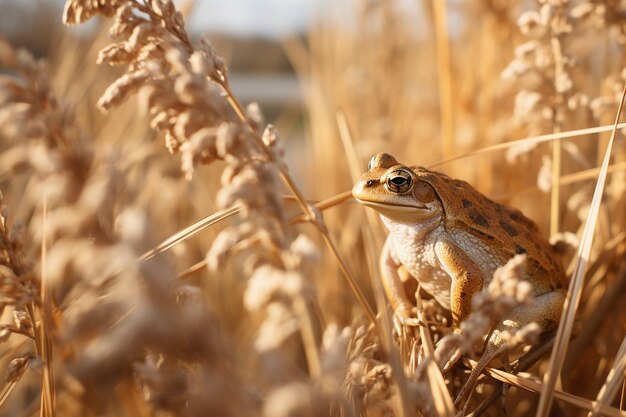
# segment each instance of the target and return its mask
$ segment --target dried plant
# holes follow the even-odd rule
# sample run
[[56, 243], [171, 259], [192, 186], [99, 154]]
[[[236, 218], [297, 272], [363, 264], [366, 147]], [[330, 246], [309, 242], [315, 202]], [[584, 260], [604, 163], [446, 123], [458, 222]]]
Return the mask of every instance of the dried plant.
[[[522, 305], [529, 305], [533, 303], [532, 289], [529, 283], [521, 279], [524, 274], [526, 255], [517, 255], [506, 264], [495, 272], [493, 278], [482, 292], [476, 295], [472, 301], [472, 314], [461, 324], [459, 333], [445, 336], [437, 346], [437, 354], [442, 368], [453, 356], [458, 357], [465, 354], [472, 354], [476, 345], [482, 343], [484, 337], [496, 323], [498, 318], [515, 307]], [[512, 329], [511, 333], [501, 335], [506, 339], [511, 349], [517, 347], [523, 341], [533, 344], [534, 338], [518, 337], [515, 335], [529, 335], [537, 331], [537, 323], [530, 323], [525, 329]]]
[[208, 42], [204, 41], [195, 49], [185, 31], [182, 17], [169, 1], [109, 3], [99, 9], [91, 9], [83, 2], [71, 1], [66, 4], [65, 23], [79, 23], [93, 14], [115, 15], [115, 22], [110, 31], [111, 35], [124, 40], [101, 50], [98, 61], [118, 65], [127, 65], [127, 72], [110, 86], [99, 101], [100, 108], [108, 109], [126, 100], [131, 95], [137, 93], [144, 95], [153, 128], [165, 132], [166, 146], [170, 152], [182, 152], [182, 171], [190, 180], [197, 165], [220, 159], [228, 164], [222, 174], [222, 187], [216, 197], [220, 207], [239, 206], [241, 222], [222, 231], [207, 254], [208, 267], [215, 273], [222, 269], [226, 259], [237, 252], [254, 249], [244, 263], [243, 272], [251, 278], [243, 299], [249, 313], [263, 318], [255, 343], [255, 350], [270, 386], [282, 386], [285, 380], [274, 381], [273, 373], [281, 369], [288, 372], [292, 366], [289, 358], [300, 353], [298, 340], [301, 332], [310, 373], [315, 377], [322, 370], [310, 305], [314, 298], [301, 272], [301, 263], [316, 252], [304, 237], [294, 239], [286, 220], [278, 178], [284, 173], [283, 146], [277, 132], [269, 125], [266, 129], [258, 107], [252, 104], [244, 111], [231, 93], [226, 68]]

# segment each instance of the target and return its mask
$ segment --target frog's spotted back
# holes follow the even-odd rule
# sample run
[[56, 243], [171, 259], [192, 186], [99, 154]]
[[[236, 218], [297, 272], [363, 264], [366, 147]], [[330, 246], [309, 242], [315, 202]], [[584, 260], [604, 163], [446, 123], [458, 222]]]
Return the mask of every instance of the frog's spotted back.
[[411, 167], [419, 180], [426, 182], [434, 188], [442, 203], [447, 224], [459, 222], [480, 233], [487, 237], [497, 239], [504, 249], [512, 255], [516, 254], [527, 253], [531, 259], [535, 259], [544, 270], [555, 280], [554, 284], [557, 288], [565, 283], [565, 276], [563, 268], [549, 243], [540, 234], [537, 225], [518, 210], [502, 205], [491, 200], [476, 190], [467, 182], [451, 178], [444, 174], [431, 171], [422, 167]]

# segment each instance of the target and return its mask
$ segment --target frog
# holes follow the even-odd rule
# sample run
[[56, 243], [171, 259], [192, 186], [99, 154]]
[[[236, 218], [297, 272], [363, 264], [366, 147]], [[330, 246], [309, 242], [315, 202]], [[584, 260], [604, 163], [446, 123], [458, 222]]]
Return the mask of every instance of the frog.
[[472, 297], [488, 285], [495, 271], [517, 255], [526, 256], [526, 271], [523, 277], [531, 286], [534, 302], [530, 305], [519, 306], [500, 317], [485, 339], [483, 354], [454, 402], [459, 405], [476, 382], [483, 369], [497, 356], [507, 358], [507, 346], [499, 335], [503, 332], [534, 322], [539, 324], [545, 333], [558, 327], [565, 298], [566, 275], [557, 252], [542, 235], [537, 225], [518, 210], [493, 201], [466, 182], [426, 168], [401, 164], [390, 154], [380, 153], [371, 158], [366, 171], [352, 189], [352, 196], [362, 205], [376, 210], [389, 233], [381, 251], [379, 269], [384, 290], [396, 318], [404, 325], [421, 325], [412, 315], [416, 308], [406, 290], [406, 275], [418, 282], [419, 286], [451, 314], [451, 331], [459, 333], [461, 324], [472, 311]]

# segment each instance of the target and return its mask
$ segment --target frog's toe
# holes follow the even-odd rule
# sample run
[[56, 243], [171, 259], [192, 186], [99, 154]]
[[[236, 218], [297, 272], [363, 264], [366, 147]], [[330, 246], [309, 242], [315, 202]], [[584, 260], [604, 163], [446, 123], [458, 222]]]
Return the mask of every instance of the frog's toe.
[[415, 327], [422, 326], [424, 325], [419, 319], [415, 318], [401, 318], [401, 322], [404, 326]]
[[448, 373], [452, 368], [460, 359], [462, 356], [462, 354], [460, 350], [456, 350], [452, 356], [445, 364], [443, 367], [442, 372], [444, 375]]
[[394, 319], [402, 326], [412, 327], [423, 326], [424, 324], [419, 319], [415, 317], [415, 312], [416, 314], [415, 308], [401, 308], [397, 309], [394, 315]]

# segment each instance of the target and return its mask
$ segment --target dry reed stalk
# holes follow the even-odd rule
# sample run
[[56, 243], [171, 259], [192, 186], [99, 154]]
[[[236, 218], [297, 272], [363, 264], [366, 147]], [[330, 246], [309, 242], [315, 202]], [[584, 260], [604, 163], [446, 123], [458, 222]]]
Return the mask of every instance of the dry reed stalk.
[[[484, 370], [492, 377], [520, 388], [540, 395], [544, 390], [543, 383], [535, 377], [529, 374], [522, 373], [515, 375], [498, 369], [490, 368]], [[582, 410], [593, 410], [595, 403], [594, 401], [576, 396], [560, 390], [556, 389], [554, 393], [555, 398], [568, 403]], [[605, 415], [615, 417], [622, 417], [626, 416], [626, 412], [621, 411], [609, 406], [601, 405], [602, 413]], [[475, 366], [476, 362], [471, 360], [465, 360], [470, 366]]]
[[[600, 172], [601, 168], [592, 168], [587, 170], [563, 176], [560, 179], [560, 184], [565, 185], [596, 178]], [[618, 173], [623, 172], [626, 168], [626, 163], [622, 162], [622, 163], [612, 164], [608, 167], [607, 174], [609, 175], [614, 173]]]
[[[410, 403], [407, 382], [405, 377], [401, 358], [392, 340], [392, 323], [382, 285], [378, 274], [374, 272], [370, 276], [374, 290], [377, 308], [379, 312], [379, 325], [380, 329], [379, 336], [383, 348], [388, 358], [399, 392], [397, 403], [398, 415], [403, 416], [410, 416]], [[353, 137], [351, 133], [344, 114], [339, 112], [336, 116], [340, 137], [345, 150], [353, 182], [357, 181], [361, 174], [361, 164], [355, 150]], [[377, 250], [374, 245], [375, 239], [373, 232], [376, 221], [373, 213], [368, 211], [367, 218], [370, 228], [364, 228], [363, 232], [366, 237], [367, 260], [371, 271], [377, 271]]]
[[[223, 373], [222, 381], [228, 380], [229, 374], [220, 370], [214, 359], [220, 357], [223, 364], [227, 357], [220, 350], [221, 339], [210, 332], [212, 319], [198, 297], [181, 296], [185, 289], [170, 287], [169, 268], [162, 262], [148, 261], [138, 269], [134, 258], [147, 237], [146, 220], [142, 214], [117, 203], [116, 175], [107, 161], [94, 163], [89, 142], [77, 131], [70, 109], [58, 102], [51, 92], [44, 66], [23, 52], [14, 52], [8, 47], [2, 54], [3, 61], [13, 63], [24, 79], [4, 81], [3, 97], [18, 101], [31, 111], [30, 120], [14, 119], [12, 124], [4, 124], [3, 138], [12, 140], [15, 147], [32, 146], [40, 153], [24, 153], [24, 159], [12, 165], [30, 173], [30, 180], [49, 203], [43, 210], [47, 225], [41, 230], [40, 218], [34, 218], [33, 242], [42, 242], [42, 263], [39, 268], [46, 281], [33, 286], [39, 293], [33, 299], [47, 308], [35, 307], [37, 320], [32, 320], [38, 353], [46, 360], [41, 391], [41, 414], [54, 415], [58, 389], [64, 390], [67, 405], [68, 381], [76, 380], [82, 389], [93, 387], [95, 399], [120, 382], [130, 378], [155, 400], [154, 408], [176, 410], [186, 406], [190, 414], [200, 415], [192, 409], [210, 398], [194, 396], [192, 390], [210, 384], [212, 375]], [[189, 366], [186, 362], [193, 358], [204, 358], [201, 366], [189, 367], [186, 376], [190, 383], [186, 403], [175, 400], [181, 393], [180, 386], [173, 390], [163, 380], [175, 381], [176, 368], [183, 369]], [[167, 356], [170, 368], [157, 368], [145, 363], [148, 349]], [[15, 362], [13, 377], [18, 378], [29, 363], [35, 364], [39, 357], [31, 354]], [[53, 385], [52, 359], [60, 363], [62, 387]], [[138, 398], [118, 393], [128, 410], [140, 410], [142, 405], [134, 406]], [[225, 410], [244, 407], [243, 403], [235, 404], [218, 403]], [[15, 109], [3, 102], [0, 117]], [[193, 345], [183, 342], [193, 333], [199, 335]], [[6, 399], [17, 383], [16, 379], [5, 389]], [[238, 395], [224, 386], [220, 392]], [[12, 237], [3, 233], [3, 245]], [[21, 92], [16, 98], [6, 91]], [[65, 345], [58, 356], [52, 354], [59, 351], [63, 341]], [[96, 399], [89, 407], [99, 407]], [[108, 407], [115, 410], [115, 401]], [[21, 141], [14, 140], [18, 133]]]
[[597, 180], [589, 214], [581, 239], [581, 243], [576, 258], [576, 268], [572, 276], [564, 305], [562, 314], [550, 360], [550, 364], [544, 379], [545, 388], [542, 392], [537, 410], [537, 417], [543, 417], [549, 414], [556, 382], [564, 361], [567, 345], [573, 328], [575, 316], [582, 289], [583, 279], [585, 274], [594, 237], [594, 230], [600, 207], [614, 140], [626, 95], [626, 84], [616, 116], [613, 130], [605, 154], [602, 166]]
[[[432, 338], [428, 325], [419, 326], [420, 338], [424, 347], [425, 354], [422, 365], [426, 368], [426, 372], [433, 398], [434, 408], [439, 416], [451, 416], [455, 415], [455, 410], [454, 403], [447, 389], [441, 370], [437, 364], [435, 352], [432, 342]], [[423, 323], [427, 323], [421, 298], [419, 294], [416, 295], [418, 319]]]
[[[223, 208], [238, 204], [242, 223], [228, 228], [218, 236], [207, 256], [209, 268], [216, 272], [228, 257], [242, 249], [254, 248], [255, 252], [246, 263], [247, 274], [251, 275], [243, 303], [251, 314], [261, 314], [264, 318], [256, 342], [256, 349], [261, 358], [277, 354], [299, 329], [313, 378], [320, 372], [323, 355], [319, 352], [309, 311], [302, 302], [309, 290], [299, 271], [307, 254], [298, 252], [290, 235], [279, 196], [280, 188], [275, 179], [280, 175], [296, 197], [309, 221], [315, 225], [336, 257], [355, 294], [371, 320], [375, 318], [328, 233], [318, 211], [305, 200], [293, 181], [283, 161], [282, 143], [276, 132], [269, 126], [261, 136], [263, 122], [256, 107], [243, 108], [232, 94], [226, 69], [206, 42], [200, 50], [195, 50], [184, 30], [184, 23], [170, 1], [155, 1], [148, 2], [102, 3], [101, 8], [91, 9], [89, 4], [77, 1], [67, 2], [65, 20], [69, 23], [78, 23], [91, 13], [118, 14], [112, 32], [127, 40], [107, 47], [101, 54], [101, 61], [128, 65], [128, 72], [112, 84], [100, 101], [101, 106], [106, 109], [119, 103], [137, 91], [147, 91], [153, 128], [166, 131], [168, 149], [182, 152], [182, 168], [190, 178], [198, 164], [222, 158], [227, 164], [218, 198]], [[292, 321], [295, 317], [300, 327], [284, 326], [284, 320]], [[314, 395], [323, 395], [313, 390]]]
[[237, 206], [233, 206], [209, 215], [166, 239], [158, 245], [145, 253], [138, 259], [143, 260], [149, 259], [155, 256], [159, 253], [166, 251], [175, 245], [191, 237], [205, 228], [210, 226], [238, 213], [241, 209]]
[[606, 379], [606, 380], [598, 394], [593, 408], [588, 415], [588, 417], [598, 416], [601, 408], [608, 406], [615, 397], [620, 386], [623, 386], [624, 381], [624, 377], [626, 374], [626, 338], [624, 338], [616, 356], [612, 367]]
[[[604, 132], [610, 132], [615, 128], [614, 124], [596, 127], [566, 131], [558, 133], [554, 133], [534, 136], [526, 138], [498, 144], [490, 146], [442, 160], [427, 166], [430, 168], [435, 167], [465, 158], [471, 156], [480, 155], [497, 151], [506, 150], [521, 145], [529, 145], [533, 146], [544, 142], [548, 142], [552, 141]], [[626, 127], [626, 123], [617, 124], [619, 129]]]
[[[13, 368], [7, 380], [8, 384], [3, 391], [2, 404], [7, 400], [29, 364], [43, 361], [43, 371], [41, 377], [42, 394], [41, 399], [41, 416], [54, 416], [55, 390], [52, 349], [55, 340], [55, 331], [50, 318], [50, 301], [47, 295], [46, 286], [38, 275], [32, 261], [25, 256], [24, 237], [19, 222], [13, 223], [13, 230], [9, 230], [8, 209], [2, 206], [1, 234], [2, 264], [7, 270], [2, 274], [5, 285], [2, 306], [3, 311], [8, 307], [13, 309], [17, 326], [16, 331], [30, 337], [34, 342], [36, 352], [29, 352], [26, 356], [12, 360]], [[48, 139], [47, 146], [61, 145], [66, 138], [62, 135], [72, 128], [66, 129], [63, 111], [50, 93], [48, 81], [43, 63], [35, 61], [26, 51], [15, 51], [0, 38], [0, 64], [17, 72], [22, 79], [0, 78], [4, 91], [1, 100], [0, 117], [7, 121], [3, 127], [3, 134], [14, 140], [16, 135], [20, 140]], [[21, 145], [18, 141], [12, 150], [17, 152], [6, 152], [4, 156], [10, 170], [23, 169], [27, 166], [39, 168], [40, 174], [45, 171], [45, 150], [38, 163], [34, 162], [38, 159], [20, 149]], [[19, 118], [20, 112], [29, 114], [32, 120], [28, 119], [24, 125], [19, 124], [24, 120]], [[3, 330], [3, 343], [9, 338], [8, 327]], [[45, 259], [45, 245], [43, 245], [41, 257]], [[12, 116], [19, 116], [17, 121], [10, 121]], [[44, 203], [44, 218], [48, 209]], [[71, 157], [71, 152], [67, 152], [64, 156]]]
[[[270, 127], [261, 136], [262, 118], [256, 106], [244, 110], [232, 93], [223, 60], [217, 56], [208, 42], [203, 43], [200, 51], [195, 51], [185, 31], [182, 16], [176, 12], [172, 2], [127, 3], [123, 5], [114, 3], [103, 6], [103, 10], [91, 9], [87, 4], [69, 1], [66, 6], [65, 21], [70, 24], [83, 22], [92, 13], [117, 13], [117, 22], [112, 29], [112, 34], [126, 36], [128, 40], [108, 47], [101, 52], [100, 59], [116, 65], [129, 63], [129, 71], [111, 86], [99, 102], [103, 110], [118, 104], [140, 89], [149, 89], [153, 127], [165, 131], [168, 149], [172, 152], [182, 151], [182, 169], [190, 179], [193, 174], [195, 164], [208, 163], [216, 159], [223, 159], [232, 164], [234, 177], [223, 177], [224, 186], [237, 178], [237, 172], [248, 159], [251, 170], [265, 176], [267, 184], [271, 184], [270, 176], [279, 174], [296, 197], [303, 211], [320, 232], [336, 258], [351, 288], [370, 319], [374, 322], [375, 316], [331, 239], [320, 215], [311, 204], [307, 203], [291, 176], [282, 160], [282, 146], [277, 135]], [[260, 200], [267, 200], [275, 209], [280, 205], [274, 196], [244, 196], [240, 190], [233, 192], [223, 189], [221, 200], [249, 199], [250, 203], [244, 205], [244, 218]], [[187, 107], [186, 112], [176, 109], [180, 116], [166, 113], [165, 109], [174, 109], [162, 94], [191, 93], [192, 84], [205, 87], [198, 95], [184, 98], [179, 103]], [[277, 229], [278, 225], [264, 224], [270, 235], [279, 246], [285, 232]], [[156, 49], [155, 37], [172, 38], [162, 45], [170, 48], [169, 55]], [[148, 19], [133, 16], [134, 10], [148, 14]], [[169, 90], [160, 91], [166, 84], [159, 84], [170, 76]], [[162, 29], [149, 24], [160, 20], [164, 23]], [[145, 65], [144, 58], [153, 59], [153, 68]], [[269, 218], [281, 218], [280, 213], [274, 211]], [[266, 217], [255, 214], [257, 222]], [[227, 108], [233, 109], [236, 117], [232, 117]], [[220, 90], [226, 94], [226, 101], [220, 96]], [[239, 237], [234, 240], [245, 239], [246, 231]], [[238, 180], [248, 181], [243, 173]], [[174, 88], [176, 78], [180, 81]], [[209, 80], [203, 80], [205, 73]]]
[[[237, 206], [225, 209], [206, 217], [171, 236], [152, 249], [142, 255], [139, 260], [149, 259], [157, 254], [167, 250], [177, 244], [182, 242], [204, 229], [219, 222], [224, 219], [236, 214], [240, 211]], [[351, 198], [351, 190], [331, 197], [323, 201], [314, 204], [315, 208], [321, 212], [330, 208], [334, 207]], [[198, 272], [201, 272], [208, 264], [208, 259], [203, 259], [177, 275], [179, 279], [184, 279]], [[305, 213], [291, 217], [289, 221], [290, 226], [300, 223], [308, 222], [308, 217]]]
[[[516, 48], [515, 57], [502, 74], [504, 79], [516, 82], [515, 113], [517, 121], [533, 134], [547, 130], [558, 133], [566, 129], [568, 123], [572, 125], [588, 116], [587, 110], [590, 102], [587, 94], [576, 88], [575, 73], [580, 67], [577, 57], [572, 51], [574, 42], [583, 36], [583, 18], [576, 13], [569, 1], [552, 2], [545, 0], [540, 0], [537, 9], [524, 11], [519, 17], [517, 24], [527, 41]], [[556, 234], [562, 227], [560, 177], [565, 168], [569, 168], [570, 162], [563, 159], [561, 143], [556, 141], [552, 146], [552, 155], [544, 157], [544, 168], [542, 172], [540, 187], [550, 194], [550, 235]]]
[[452, 67], [450, 55], [450, 48], [448, 18], [447, 1], [443, 0], [433, 0], [432, 4], [437, 48], [439, 90], [441, 139], [442, 147], [442, 154], [441, 159], [449, 158], [454, 152], [455, 146], [454, 134], [453, 95], [453, 81]]
[[53, 336], [56, 331], [54, 321], [54, 305], [50, 299], [45, 265], [47, 264], [47, 243], [46, 239], [47, 233], [47, 200], [44, 198], [42, 209], [43, 213], [42, 218], [42, 234], [44, 237], [41, 246], [41, 265], [44, 265], [41, 271], [40, 278], [41, 312], [39, 332], [40, 345], [38, 349], [44, 364], [42, 375], [42, 383], [40, 413], [41, 417], [54, 417], [56, 414], [56, 404], [55, 383], [53, 363], [53, 354], [54, 338]]

